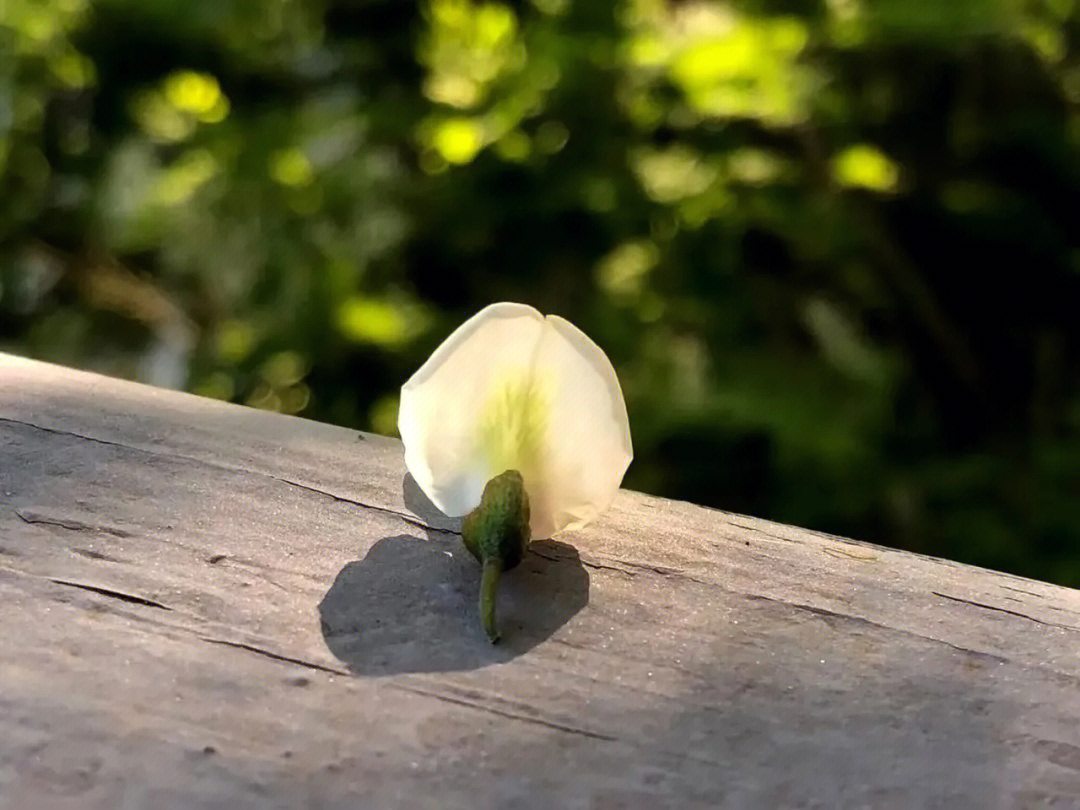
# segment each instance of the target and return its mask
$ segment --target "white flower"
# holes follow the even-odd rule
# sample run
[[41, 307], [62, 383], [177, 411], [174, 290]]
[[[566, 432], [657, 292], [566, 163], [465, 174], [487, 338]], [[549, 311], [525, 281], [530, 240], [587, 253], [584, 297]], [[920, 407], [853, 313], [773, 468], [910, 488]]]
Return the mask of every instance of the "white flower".
[[437, 507], [450, 516], [463, 516], [478, 505], [487, 481], [511, 468], [521, 472], [530, 504], [530, 526], [534, 539], [585, 526], [609, 505], [633, 456], [626, 408], [616, 374], [604, 352], [575, 326], [555, 315], [544, 316], [529, 306], [500, 302], [484, 309], [454, 331], [402, 388], [398, 427], [405, 446], [405, 464], [419, 486]]

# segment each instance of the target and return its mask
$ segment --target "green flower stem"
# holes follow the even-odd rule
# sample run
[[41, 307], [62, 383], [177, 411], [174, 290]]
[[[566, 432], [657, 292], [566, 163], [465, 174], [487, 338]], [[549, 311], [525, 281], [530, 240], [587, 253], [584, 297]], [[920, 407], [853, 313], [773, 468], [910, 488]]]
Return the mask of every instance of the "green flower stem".
[[515, 470], [508, 470], [488, 481], [486, 485], [479, 505], [465, 517], [462, 528], [462, 538], [466, 547], [482, 566], [479, 608], [482, 626], [491, 642], [495, 644], [500, 638], [496, 620], [496, 600], [497, 584], [503, 571], [510, 570], [520, 562], [531, 538], [529, 523], [530, 514], [528, 499], [521, 474]]
[[479, 601], [479, 608], [482, 625], [490, 641], [495, 644], [500, 638], [496, 620], [495, 608], [497, 584], [503, 569], [502, 561], [496, 558], [487, 560], [483, 562]]

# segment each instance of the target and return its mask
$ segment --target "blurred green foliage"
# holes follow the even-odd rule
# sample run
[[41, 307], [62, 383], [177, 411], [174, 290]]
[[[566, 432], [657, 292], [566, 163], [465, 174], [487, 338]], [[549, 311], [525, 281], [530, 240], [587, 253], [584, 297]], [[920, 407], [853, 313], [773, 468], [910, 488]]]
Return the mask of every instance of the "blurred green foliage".
[[625, 386], [637, 453], [627, 486], [1080, 586], [1080, 11], [1076, 0], [533, 0], [526, 2], [343, 0], [7, 0], [0, 8], [0, 348], [382, 433], [394, 431], [398, 387], [455, 325], [492, 300], [520, 300], [575, 321], [609, 352]]

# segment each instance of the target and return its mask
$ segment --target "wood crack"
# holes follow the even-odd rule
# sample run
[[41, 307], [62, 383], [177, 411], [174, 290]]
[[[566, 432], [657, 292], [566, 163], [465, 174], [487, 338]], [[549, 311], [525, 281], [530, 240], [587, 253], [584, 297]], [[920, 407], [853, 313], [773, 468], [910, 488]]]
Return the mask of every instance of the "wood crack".
[[[665, 577], [681, 579], [698, 584], [714, 587], [720, 587], [718, 583], [702, 580], [694, 577], [681, 570], [664, 566], [636, 562], [625, 560], [616, 560], [620, 565], [624, 565], [631, 568], [656, 574]], [[622, 573], [634, 576], [633, 572], [623, 570]], [[617, 567], [612, 570], [620, 570]]]
[[838, 620], [856, 623], [922, 640], [931, 643], [943, 645], [966, 654], [983, 658], [999, 663], [1012, 663], [1010, 659], [991, 653], [967, 647], [910, 630], [885, 624], [863, 617], [839, 612], [802, 603], [792, 602], [764, 595], [731, 592], [753, 601], [765, 601], [785, 606], [795, 610], [812, 614], [827, 620]]
[[[622, 560], [617, 560], [619, 564], [658, 574], [667, 577], [677, 578], [716, 588], [733, 595], [756, 601], [768, 601], [818, 616], [826, 621], [835, 620], [844, 620], [861, 623], [876, 628], [903, 634], [933, 643], [941, 644], [970, 655], [986, 657], [996, 661], [1006, 662], [1010, 660], [990, 653], [966, 647], [909, 630], [884, 624], [862, 617], [838, 612], [803, 603], [792, 602], [758, 594], [750, 594], [726, 588], [719, 583], [706, 581], [695, 578], [677, 569]], [[1080, 629], [1066, 625], [1042, 621], [1018, 612], [973, 602], [967, 602], [975, 606], [1012, 614], [1043, 625], [1075, 630]], [[938, 596], [962, 602], [966, 600], [934, 592]], [[582, 560], [585, 566], [597, 566], [586, 562]], [[621, 571], [632, 576], [633, 572]], [[620, 570], [610, 566], [598, 566]]]
[[1044, 595], [1032, 591], [1014, 587], [1003, 583], [1002, 582], [999, 586], [1004, 589], [1009, 590], [1042, 599], [1046, 599]]
[[59, 585], [76, 588], [125, 602], [167, 611], [173, 611], [170, 607], [151, 599], [103, 587], [56, 578], [48, 577], [50, 581]]
[[624, 568], [617, 566], [608, 565], [600, 563], [588, 561], [582, 558], [580, 560], [582, 565], [591, 569], [615, 571], [624, 575], [632, 578], [637, 576], [636, 572], [627, 570]]
[[561, 562], [565, 560], [565, 558], [560, 556], [555, 556], [544, 554], [535, 550], [535, 549], [531, 547], [527, 549], [528, 553], [532, 554], [538, 557], [554, 562]]
[[[496, 715], [505, 718], [542, 726], [563, 732], [606, 741], [617, 741], [617, 737], [572, 726], [554, 721], [495, 708], [482, 702], [401, 684], [386, 684], [391, 688], [420, 696], [427, 697]], [[344, 676], [353, 676], [351, 672], [274, 652], [248, 643], [232, 641], [200, 635], [201, 641], [247, 651], [281, 663], [287, 663], [318, 671]]]
[[123, 443], [106, 440], [77, 433], [54, 428], [45, 427], [37, 424], [7, 417], [0, 417], [0, 422], [18, 425], [54, 434], [72, 437], [100, 444], [134, 450], [139, 450], [139, 449]]
[[616, 736], [596, 732], [541, 718], [498, 709], [484, 703], [442, 693], [399, 684], [387, 684], [390, 688], [481, 711], [508, 719], [541, 726], [566, 733], [609, 742], [615, 742], [619, 740]]
[[208, 643], [225, 646], [247, 651], [278, 662], [291, 664], [304, 667], [313, 670], [344, 676], [351, 676], [350, 672], [325, 665], [273, 652], [251, 644], [220, 639], [207, 636], [199, 636], [200, 639]]
[[341, 502], [391, 515], [425, 531], [455, 535], [461, 535], [457, 531], [431, 526], [413, 517], [390, 508], [366, 503], [266, 472], [216, 463], [211, 461], [182, 454], [164, 453], [115, 441], [106, 440], [69, 431], [46, 427], [33, 423], [1, 416], [0, 421], [25, 427], [57, 435], [72, 437], [104, 445], [116, 447], [156, 457], [189, 462], [228, 472], [244, 473], [263, 477]]
[[1080, 628], [1069, 625], [1045, 621], [1023, 613], [1005, 608], [975, 601], [935, 591], [930, 591], [934, 595], [955, 602], [1010, 615], [1030, 621], [1041, 625], [1076, 631], [1080, 630]]
[[33, 512], [25, 512], [15, 509], [13, 513], [25, 523], [32, 525], [49, 525], [73, 531], [84, 531], [102, 533], [121, 538], [133, 537], [131, 532], [118, 528], [84, 523], [75, 519], [50, 517]]
[[460, 536], [460, 532], [431, 526], [413, 517], [389, 508], [366, 503], [333, 493], [322, 489], [268, 473], [256, 473], [273, 479], [285, 484], [313, 493], [328, 497], [338, 502], [346, 503], [397, 517], [407, 523], [425, 531]]
[[779, 535], [756, 526], [742, 523], [732, 519], [729, 514], [726, 521], [731, 525], [746, 531], [750, 531], [769, 538], [786, 543], [803, 544], [802, 541], [795, 538]]

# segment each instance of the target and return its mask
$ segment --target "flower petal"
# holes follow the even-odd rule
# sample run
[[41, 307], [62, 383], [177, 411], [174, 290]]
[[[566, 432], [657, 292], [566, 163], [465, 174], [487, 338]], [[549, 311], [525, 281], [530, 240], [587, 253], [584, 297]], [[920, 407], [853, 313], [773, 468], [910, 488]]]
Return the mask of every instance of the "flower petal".
[[487, 307], [456, 330], [403, 387], [399, 423], [408, 470], [433, 503], [450, 516], [464, 515], [478, 504], [486, 481], [510, 468], [520, 470], [529, 496], [533, 537], [541, 538], [585, 525], [609, 505], [633, 456], [626, 409], [615, 371], [601, 349], [572, 324], [554, 315], [545, 318], [529, 306], [504, 303]]
[[535, 537], [547, 537], [560, 531], [577, 529], [587, 524], [607, 508], [617, 491], [633, 456], [627, 412], [620, 386], [612, 365], [602, 350], [579, 329], [560, 317], [549, 314], [545, 320], [548, 326], [538, 350], [533, 372], [535, 389], [550, 388], [542, 464], [543, 475], [533, 482], [525, 480], [532, 513], [532, 529]]
[[405, 464], [422, 490], [441, 511], [452, 516], [464, 515], [478, 504], [486, 482], [508, 468], [494, 469], [501, 463], [517, 463], [517, 458], [502, 458], [502, 447], [484, 447], [485, 442], [497, 445], [506, 432], [499, 417], [509, 417], [516, 409], [513, 400], [528, 391], [532, 359], [545, 325], [543, 316], [532, 307], [502, 302], [485, 308], [454, 331], [402, 388], [398, 427], [405, 446]]

